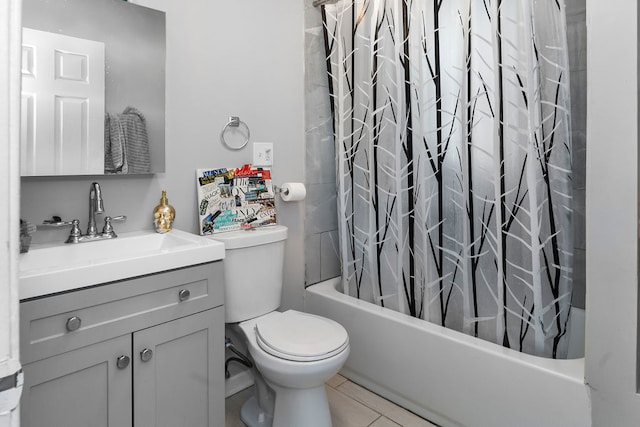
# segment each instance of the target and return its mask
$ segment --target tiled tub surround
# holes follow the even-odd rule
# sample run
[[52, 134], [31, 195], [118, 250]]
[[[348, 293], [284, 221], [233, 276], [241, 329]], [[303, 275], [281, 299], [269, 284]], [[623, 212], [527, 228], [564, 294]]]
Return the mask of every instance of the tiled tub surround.
[[585, 308], [585, 254], [586, 250], [585, 225], [586, 153], [587, 73], [587, 53], [586, 0], [565, 0], [567, 13], [567, 39], [569, 51], [571, 95], [573, 167], [573, 216], [574, 238], [574, 256], [573, 305], [579, 308]]
[[306, 147], [305, 168], [305, 180], [308, 192], [305, 207], [305, 253], [306, 263], [305, 281], [307, 285], [341, 275], [338, 245], [339, 246], [337, 216], [335, 154], [332, 119], [325, 59], [320, 9], [313, 7], [311, 0], [305, 0], [305, 128]]

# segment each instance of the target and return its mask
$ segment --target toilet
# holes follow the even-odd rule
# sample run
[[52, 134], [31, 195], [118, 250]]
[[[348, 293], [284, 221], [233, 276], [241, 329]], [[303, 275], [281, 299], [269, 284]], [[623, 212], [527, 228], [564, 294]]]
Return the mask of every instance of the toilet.
[[324, 383], [337, 373], [349, 356], [349, 341], [347, 332], [340, 324], [330, 319], [294, 310], [279, 312], [283, 279], [285, 241], [287, 237], [287, 228], [281, 225], [272, 225], [253, 229], [215, 234], [213, 238], [225, 244], [225, 322], [243, 337], [255, 366], [254, 370], [255, 394], [244, 403], [241, 410], [241, 420], [250, 427], [264, 426], [285, 427], [328, 427], [332, 425]]

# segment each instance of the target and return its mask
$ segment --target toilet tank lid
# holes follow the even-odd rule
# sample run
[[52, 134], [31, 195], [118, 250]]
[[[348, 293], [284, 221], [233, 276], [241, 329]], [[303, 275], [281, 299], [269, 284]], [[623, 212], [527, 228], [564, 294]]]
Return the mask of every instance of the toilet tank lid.
[[264, 226], [248, 230], [242, 230], [227, 232], [217, 233], [213, 235], [213, 239], [225, 243], [225, 249], [235, 249], [261, 245], [281, 241], [287, 239], [287, 226], [277, 225]]

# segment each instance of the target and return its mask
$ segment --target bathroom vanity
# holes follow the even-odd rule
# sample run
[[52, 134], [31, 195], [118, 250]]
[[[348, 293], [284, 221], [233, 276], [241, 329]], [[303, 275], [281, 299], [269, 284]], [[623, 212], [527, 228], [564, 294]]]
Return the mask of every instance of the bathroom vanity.
[[[205, 247], [196, 247], [201, 254], [204, 250], [210, 260], [199, 263], [198, 254], [192, 254], [195, 264], [162, 270], [163, 258], [167, 250], [155, 249], [146, 251], [160, 261], [156, 267], [160, 270], [86, 286], [76, 283], [77, 287], [55, 292], [60, 281], [56, 271], [43, 275], [38, 286], [46, 293], [22, 298], [20, 306], [20, 331], [24, 384], [21, 406], [21, 425], [25, 427], [150, 426], [224, 426], [224, 300], [223, 247], [209, 246], [210, 239]], [[79, 248], [90, 251], [104, 242], [60, 248], [69, 251]], [[46, 278], [51, 276], [53, 292], [44, 291]], [[145, 265], [144, 256], [138, 256], [138, 265]], [[24, 271], [25, 285], [29, 285], [28, 272]], [[199, 237], [189, 236], [187, 240], [206, 240]], [[118, 262], [114, 261], [110, 268], [117, 268]], [[137, 257], [129, 254], [128, 261]]]

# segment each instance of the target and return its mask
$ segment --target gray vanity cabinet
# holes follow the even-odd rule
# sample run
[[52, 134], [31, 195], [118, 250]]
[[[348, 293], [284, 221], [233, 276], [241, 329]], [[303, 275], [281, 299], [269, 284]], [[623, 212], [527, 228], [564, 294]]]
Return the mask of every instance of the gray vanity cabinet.
[[21, 302], [21, 347], [25, 380], [21, 405], [21, 426], [26, 427], [166, 427], [185, 426], [224, 427], [224, 301], [222, 262], [204, 264]]

